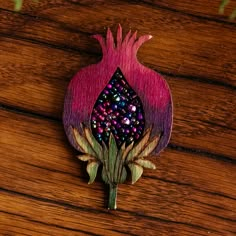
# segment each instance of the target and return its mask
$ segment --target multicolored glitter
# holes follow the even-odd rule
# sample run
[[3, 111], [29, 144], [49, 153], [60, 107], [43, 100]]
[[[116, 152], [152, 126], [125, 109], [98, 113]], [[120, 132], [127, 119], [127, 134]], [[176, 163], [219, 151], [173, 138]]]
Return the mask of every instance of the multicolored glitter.
[[105, 142], [107, 145], [108, 143], [110, 132], [112, 132], [116, 140], [118, 146], [121, 146], [125, 141], [127, 145], [134, 141], [136, 141], [141, 137], [144, 130], [145, 122], [143, 106], [141, 100], [135, 92], [130, 86], [119, 68], [118, 67], [108, 84], [101, 93], [97, 99], [92, 111], [91, 120], [91, 127], [93, 134], [100, 143]]

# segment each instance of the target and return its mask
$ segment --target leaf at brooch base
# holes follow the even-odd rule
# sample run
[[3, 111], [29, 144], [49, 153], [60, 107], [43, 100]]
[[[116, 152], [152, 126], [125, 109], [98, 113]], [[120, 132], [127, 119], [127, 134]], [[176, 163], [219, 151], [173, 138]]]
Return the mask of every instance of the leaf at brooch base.
[[127, 156], [132, 149], [134, 145], [134, 142], [133, 142], [127, 146], [122, 154], [122, 159], [125, 160], [126, 160]]
[[132, 184], [133, 184], [141, 177], [143, 172], [143, 168], [139, 165], [137, 164], [132, 163], [128, 164], [128, 166], [130, 169], [132, 176]]
[[115, 164], [116, 162], [118, 149], [117, 148], [116, 141], [112, 133], [110, 135], [109, 141], [108, 158], [108, 167], [110, 175], [110, 178], [111, 182], [114, 182], [114, 178]]
[[123, 143], [119, 150], [118, 150], [114, 166], [114, 174], [112, 175], [117, 176], [116, 180], [114, 177], [114, 181], [116, 184], [120, 183], [120, 174], [122, 170], [121, 170], [123, 166], [124, 162], [123, 164], [122, 156], [125, 150], [125, 143]]
[[79, 155], [77, 156], [79, 160], [87, 162], [85, 161], [96, 161], [95, 157], [94, 156], [90, 156], [90, 155], [85, 154], [83, 155]]
[[93, 161], [92, 161], [87, 164], [87, 168], [86, 168], [88, 175], [89, 173], [90, 179], [89, 181], [88, 184], [92, 184], [94, 181], [96, 177], [99, 165], [99, 162]]
[[73, 133], [77, 144], [77, 146], [78, 144], [77, 149], [80, 151], [84, 153], [89, 154], [93, 156], [96, 156], [96, 154], [92, 148], [89, 143], [86, 139], [86, 138], [82, 136], [76, 128], [71, 128], [73, 129]]
[[109, 156], [109, 152], [107, 146], [103, 143], [102, 142], [103, 152], [103, 164], [107, 173], [108, 180], [108, 182], [110, 178], [109, 165], [108, 160]]
[[153, 140], [148, 143], [142, 152], [138, 155], [140, 159], [141, 158], [145, 157], [151, 154], [157, 146], [160, 138], [160, 136], [157, 136], [153, 138]]
[[86, 138], [96, 154], [97, 154], [97, 156], [101, 161], [102, 159], [102, 148], [101, 146], [97, 141], [92, 134], [92, 132], [86, 127], [84, 127], [84, 131]]
[[122, 166], [121, 168], [121, 172], [119, 180], [117, 183], [122, 184], [120, 183], [124, 183], [127, 178], [127, 172], [125, 166]]
[[127, 157], [127, 162], [131, 161], [132, 160], [137, 156], [138, 156], [143, 149], [147, 143], [150, 137], [151, 131], [151, 129], [148, 129], [145, 133], [142, 139], [138, 142], [136, 146], [134, 146], [132, 150], [129, 153]]
[[107, 184], [109, 184], [109, 178], [107, 169], [106, 169], [105, 165], [103, 165], [102, 174], [102, 180]]
[[134, 162], [141, 166], [145, 168], [152, 169], [156, 169], [156, 167], [151, 161], [142, 159], [137, 159], [139, 160], [135, 160]]

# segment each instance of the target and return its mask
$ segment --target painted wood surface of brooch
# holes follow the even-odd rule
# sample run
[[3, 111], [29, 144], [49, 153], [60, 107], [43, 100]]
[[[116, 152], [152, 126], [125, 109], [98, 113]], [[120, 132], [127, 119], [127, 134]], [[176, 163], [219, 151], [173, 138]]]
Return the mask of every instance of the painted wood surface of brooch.
[[101, 46], [103, 55], [102, 59], [99, 63], [85, 67], [78, 72], [73, 78], [69, 84], [65, 98], [63, 118], [64, 128], [70, 143], [75, 149], [79, 151], [78, 158], [83, 161], [87, 161], [87, 171], [90, 178], [89, 183], [92, 184], [96, 177], [99, 166], [102, 165], [102, 178], [105, 183], [109, 185], [109, 194], [108, 209], [116, 209], [117, 186], [125, 181], [127, 177], [127, 168], [130, 169], [133, 184], [141, 177], [144, 168], [156, 169], [155, 165], [147, 159], [150, 155], [155, 156], [168, 144], [170, 137], [172, 125], [172, 101], [170, 91], [166, 82], [161, 75], [139, 63], [136, 56], [138, 49], [143, 43], [152, 38], [149, 34], [136, 38], [137, 31], [132, 36], [130, 30], [123, 40], [121, 27], [119, 24], [117, 32], [117, 38], [115, 41], [109, 27], [105, 39], [100, 35], [94, 35], [93, 37], [98, 40]]

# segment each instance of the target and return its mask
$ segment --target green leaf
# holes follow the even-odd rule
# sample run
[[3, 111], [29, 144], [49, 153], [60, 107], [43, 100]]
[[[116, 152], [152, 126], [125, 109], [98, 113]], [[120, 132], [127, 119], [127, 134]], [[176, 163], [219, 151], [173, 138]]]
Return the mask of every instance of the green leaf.
[[224, 14], [224, 10], [227, 5], [229, 4], [230, 0], [222, 0], [219, 7], [219, 12], [220, 14]]
[[109, 181], [108, 174], [106, 170], [105, 166], [103, 166], [102, 173], [102, 177], [103, 181], [107, 184], [109, 184]]
[[134, 146], [132, 150], [129, 153], [127, 157], [127, 162], [132, 161], [135, 157], [139, 155], [140, 153], [144, 148], [148, 141], [150, 137], [151, 131], [150, 127], [146, 132], [143, 137], [136, 146]]
[[127, 172], [125, 166], [122, 166], [122, 168], [120, 178], [118, 182], [118, 183], [122, 183], [125, 182], [125, 181], [127, 177]]
[[135, 160], [135, 164], [136, 163], [141, 166], [145, 168], [154, 169], [156, 169], [156, 167], [152, 162], [148, 160], [138, 159], [139, 160]]
[[104, 164], [108, 170], [108, 156], [109, 158], [108, 153], [108, 149], [105, 143], [103, 141], [102, 144], [103, 156]]
[[236, 10], [235, 8], [229, 17], [230, 20], [232, 20], [236, 18]]
[[119, 150], [117, 155], [115, 164], [114, 168], [114, 172], [113, 177], [114, 175], [114, 181], [115, 183], [119, 183], [120, 180], [121, 170], [123, 166], [123, 163], [122, 156], [125, 149], [125, 143], [123, 143]]
[[88, 174], [89, 174], [90, 178], [89, 182], [87, 183], [89, 184], [93, 183], [96, 177], [98, 168], [99, 167], [99, 163], [95, 161], [90, 161], [92, 162], [89, 162], [86, 169]]
[[77, 129], [72, 127], [73, 133], [76, 141], [78, 145], [77, 148], [78, 150], [86, 154], [92, 155], [92, 156], [96, 157], [96, 154], [92, 148], [87, 140], [88, 139], [86, 139], [81, 135], [80, 134]]
[[125, 160], [131, 149], [133, 148], [134, 142], [132, 142], [132, 143], [128, 145], [124, 151], [122, 156], [122, 160]]
[[114, 178], [114, 172], [115, 166], [117, 155], [118, 150], [117, 148], [116, 141], [112, 133], [110, 134], [109, 143], [109, 150], [108, 148], [109, 154], [107, 155], [109, 155], [108, 159], [109, 165], [110, 178], [113, 182]]
[[125, 149], [126, 143], [124, 142], [121, 147], [120, 149], [122, 154], [124, 153], [122, 152], [124, 152], [126, 148]]
[[94, 160], [95, 161], [96, 160], [93, 156], [87, 155], [78, 155], [77, 158], [82, 161], [90, 161]]
[[139, 155], [138, 157], [143, 158], [141, 157], [145, 157], [152, 153], [153, 151], [157, 146], [159, 142], [160, 138], [160, 136], [155, 136], [153, 140], [148, 143], [144, 149]]
[[20, 11], [21, 9], [23, 4], [23, 0], [14, 0], [15, 5], [14, 8], [15, 11]]
[[91, 146], [93, 150], [94, 150], [97, 155], [97, 156], [100, 160], [104, 159], [101, 157], [103, 157], [102, 152], [102, 148], [101, 146], [97, 141], [93, 135], [89, 128], [85, 127], [84, 126], [84, 131], [86, 138]]
[[108, 168], [109, 168], [108, 163], [108, 150], [106, 145], [103, 141], [102, 143], [103, 157], [103, 163], [102, 178], [103, 179], [105, 183], [110, 183], [110, 176]]
[[130, 168], [132, 176], [132, 184], [134, 184], [141, 176], [143, 172], [143, 168], [139, 165], [133, 163], [129, 163], [131, 164], [128, 164], [129, 169]]

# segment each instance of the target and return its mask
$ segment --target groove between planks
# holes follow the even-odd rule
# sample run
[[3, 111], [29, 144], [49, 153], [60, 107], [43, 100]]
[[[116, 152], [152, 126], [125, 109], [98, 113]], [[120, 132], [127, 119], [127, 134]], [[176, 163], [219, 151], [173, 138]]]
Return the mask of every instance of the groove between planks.
[[[236, 164], [236, 160], [232, 159], [232, 158], [225, 155], [221, 155], [213, 153], [198, 149], [190, 148], [178, 145], [171, 143], [170, 144], [169, 142], [168, 147], [174, 150], [176, 150], [188, 153], [192, 153], [197, 154], [201, 156], [205, 156], [218, 160], [233, 163], [231, 164]], [[53, 121], [58, 122], [62, 122], [62, 120], [61, 119], [46, 115], [28, 111], [23, 109], [2, 104], [0, 104], [0, 109], [15, 113], [33, 117], [40, 119]]]
[[[41, 224], [44, 225], [52, 227], [55, 227], [61, 229], [65, 229], [73, 232], [77, 232], [86, 233], [86, 235], [98, 236], [98, 234], [94, 234], [90, 232], [76, 229], [71, 228], [63, 226], [57, 224], [53, 224], [47, 223], [41, 221], [30, 219], [29, 218], [24, 216], [24, 215], [12, 213], [5, 211], [0, 210], [0, 213], [4, 213], [10, 215], [16, 216], [19, 217], [24, 218], [28, 221]], [[22, 195], [20, 192], [19, 195], [21, 195], [27, 198], [31, 199], [33, 198], [28, 196]], [[9, 193], [14, 194], [14, 193], [10, 191], [6, 191]], [[0, 191], [3, 191], [5, 190], [2, 190], [0, 187]]]
[[[194, 63], [187, 63], [186, 66], [188, 73], [185, 73], [191, 77], [192, 72], [194, 75], [195, 73], [194, 71], [199, 70], [195, 68], [197, 64], [195, 60], [198, 60], [197, 56], [201, 58], [199, 65], [200, 66], [202, 66], [202, 63], [205, 63], [207, 66], [207, 63], [210, 65], [210, 60], [215, 60], [211, 57], [209, 57], [209, 61], [207, 62], [208, 55], [208, 49], [211, 49], [209, 52], [211, 54], [215, 54], [214, 50], [213, 52], [212, 50], [213, 49], [208, 47], [210, 46], [205, 44], [207, 44], [207, 41], [204, 39], [202, 43], [204, 43], [205, 47], [204, 51], [206, 51], [206, 58], [202, 59], [201, 55], [196, 54], [198, 55], [193, 54], [192, 56], [194, 56]], [[75, 28], [69, 27], [69, 24], [64, 23], [66, 22], [61, 22], [54, 19], [49, 19], [44, 17], [40, 18], [40, 16], [39, 15], [38, 19], [43, 19], [44, 21], [48, 21], [46, 22], [41, 22], [46, 24], [47, 22], [53, 22], [57, 24], [58, 24], [59, 28], [57, 26], [57, 32], [58, 30], [58, 29], [63, 28], [67, 30], [68, 31], [78, 32], [78, 33], [90, 35], [90, 33], [83, 32], [86, 31], [83, 26], [81, 26], [83, 30], [83, 31], [75, 30], [79, 27]], [[227, 75], [228, 72], [228, 74], [226, 78], [226, 81], [229, 80], [229, 84], [234, 82], [232, 77], [233, 75], [233, 71], [227, 71], [226, 72], [227, 68], [223, 68], [224, 66], [220, 61], [217, 61], [215, 65], [217, 68], [217, 66], [221, 66], [220, 70], [222, 70], [223, 74], [225, 71]], [[216, 73], [216, 80], [223, 81], [221, 80], [225, 80], [224, 77], [226, 76], [221, 77], [219, 77], [217, 70], [212, 67], [213, 66], [208, 66], [209, 70], [214, 70], [213, 74], [214, 73]], [[210, 38], [209, 38], [213, 45], [212, 47], [221, 47], [220, 42], [219, 40], [214, 40]], [[13, 34], [20, 32], [20, 34], [28, 34], [30, 29], [31, 28], [26, 27], [26, 32], [23, 28], [23, 30], [21, 33], [18, 29], [17, 27]], [[198, 73], [200, 77], [204, 77], [207, 71], [208, 70], [201, 71], [201, 69], [199, 73]], [[198, 37], [197, 39], [197, 35], [194, 34], [194, 41], [191, 43], [197, 43], [199, 39]], [[220, 32], [220, 29], [217, 25], [216, 29], [215, 27], [212, 28], [213, 32], [217, 31], [216, 30]], [[225, 66], [230, 66], [232, 62], [230, 61], [225, 61]], [[234, 29], [231, 27], [224, 27], [228, 29], [224, 32], [228, 33], [226, 35], [230, 34], [229, 33], [230, 28]], [[170, 68], [165, 68], [164, 64], [161, 63], [161, 65], [159, 65], [165, 69], [163, 70], [168, 69], [168, 70], [165, 71], [168, 72], [169, 69]], [[22, 21], [27, 23], [29, 21], [26, 19], [21, 19], [20, 17], [20, 22]], [[182, 21], [188, 23], [189, 21], [189, 19], [179, 19]], [[216, 52], [219, 51], [221, 55], [222, 54], [224, 49], [218, 49], [220, 50], [215, 50]], [[164, 54], [165, 56], [166, 52], [161, 48], [160, 52]], [[222, 40], [226, 40], [225, 45], [223, 46], [227, 46], [227, 38], [222, 38]], [[179, 62], [177, 64], [177, 62], [170, 66], [172, 67], [172, 66], [176, 67]], [[177, 56], [179, 56], [178, 60], [183, 60], [177, 52]], [[210, 74], [208, 72], [206, 77], [210, 77], [212, 75]], [[72, 42], [67, 42], [67, 44], [75, 44]], [[178, 68], [171, 68], [174, 70], [178, 71]], [[202, 33], [203, 38], [208, 35], [203, 34]], [[76, 37], [73, 34], [69, 36], [72, 37]], [[189, 60], [189, 56], [187, 52], [188, 59], [185, 61]], [[85, 7], [86, 7], [86, 4], [81, 4]], [[104, 19], [104, 22], [107, 26], [107, 23]], [[169, 52], [167, 52], [167, 56], [168, 55], [171, 53]], [[188, 41], [184, 42], [188, 45]], [[213, 26], [209, 25], [209, 29], [210, 28]], [[85, 38], [84, 37], [82, 41], [84, 42]], [[192, 65], [195, 69], [193, 72], [193, 70]], [[194, 24], [197, 24], [197, 22], [194, 22]], [[20, 23], [20, 27], [20, 29], [22, 25]], [[49, 27], [53, 27], [51, 24]], [[193, 30], [191, 27], [189, 30]], [[171, 33], [171, 37], [175, 37], [172, 35]], [[97, 47], [96, 45], [96, 50], [94, 51], [97, 51]], [[178, 46], [182, 47], [181, 44]], [[163, 20], [161, 19], [163, 18], [159, 19], [157, 20]], [[205, 30], [207, 32], [205, 28], [202, 30]], [[178, 27], [178, 25], [174, 26], [177, 27]], [[203, 27], [203, 23], [201, 23], [202, 25]], [[190, 24], [186, 24], [187, 26]], [[8, 29], [4, 29], [2, 30], [6, 30]], [[155, 30], [153, 29], [154, 31], [152, 32], [155, 32]], [[224, 35], [223, 31], [222, 34], [223, 35]], [[190, 37], [188, 36], [186, 35], [186, 37]], [[172, 43], [173, 39], [170, 43]], [[119, 2], [120, 1], [116, 2], [119, 3]], [[8, 18], [8, 16], [5, 17]], [[4, 20], [3, 24], [5, 22]], [[177, 36], [180, 37], [180, 36], [181, 35]], [[76, 42], [75, 45], [77, 45]], [[229, 53], [228, 53], [229, 55], [231, 54]], [[30, 24], [30, 19], [29, 22]], [[100, 30], [99, 28], [99, 30], [98, 33]], [[232, 40], [233, 42], [233, 37]], [[224, 57], [225, 59], [225, 54]], [[231, 75], [232, 72], [232, 76]]]
[[[217, 192], [207, 191], [203, 189], [198, 188], [200, 187], [192, 186], [191, 184], [184, 182], [177, 182], [172, 180], [168, 180], [161, 178], [159, 178], [154, 175], [154, 176], [149, 174], [147, 177], [145, 174], [144, 178], [148, 178], [153, 179], [160, 180], [164, 182], [169, 183], [185, 186], [191, 187], [191, 188], [204, 193], [211, 194], [213, 196], [218, 196], [234, 200], [236, 200], [235, 198], [231, 197], [221, 193]], [[71, 173], [60, 171], [56, 171], [56, 172], [65, 174], [73, 176], [76, 178], [79, 177], [76, 175], [72, 175]], [[39, 168], [43, 168], [41, 167], [36, 166], [38, 165], [32, 165], [28, 163], [25, 163], [25, 164]], [[42, 169], [48, 169], [50, 171], [55, 171], [52, 169], [44, 168]], [[8, 111], [6, 111], [11, 113], [13, 113], [9, 111]], [[16, 112], [14, 112], [14, 113], [18, 113]], [[197, 154], [195, 153], [194, 153], [195, 155]], [[21, 161], [20, 161], [21, 163], [23, 162]], [[24, 115], [23, 113], [22, 115]], [[33, 134], [35, 134], [34, 132]], [[181, 153], [181, 150], [180, 151]]]
[[[108, 213], [108, 210], [98, 210], [93, 208], [89, 208], [81, 207], [70, 204], [57, 201], [49, 199], [38, 197], [31, 195], [19, 192], [6, 189], [0, 187], [0, 191], [19, 196], [21, 196], [26, 198], [51, 204], [56, 205], [62, 206], [70, 209], [83, 211], [87, 212], [102, 213]], [[138, 216], [143, 218], [147, 218], [153, 220], [157, 220], [161, 222], [172, 223], [176, 224], [189, 226], [191, 227], [200, 229], [205, 230], [209, 230], [213, 232], [218, 232], [217, 230], [213, 230], [205, 227], [189, 223], [183, 222], [174, 221], [160, 218], [143, 214], [137, 213], [122, 209], [120, 209], [116, 211], [127, 213], [133, 216]], [[79, 230], [63, 227], [61, 228], [72, 230], [78, 231]], [[120, 232], [122, 231], [118, 231], [116, 232]], [[55, 226], [57, 225], [52, 225]], [[98, 234], [93, 234], [96, 235]], [[1, 213], [1, 209], [0, 211]]]
[[[226, 24], [236, 26], [236, 23], [235, 25], [234, 21], [230, 21], [227, 19], [221, 19], [213, 16], [209, 16], [199, 15], [185, 11], [176, 9], [172, 7], [162, 5], [155, 2], [151, 2], [144, 0], [122, 0], [119, 2], [123, 2], [131, 4], [137, 4], [142, 6], [143, 5], [150, 7], [152, 9], [154, 8], [161, 9], [172, 12], [182, 15], [188, 16], [206, 21], [210, 21], [222, 24]], [[74, 1], [69, 0], [66, 2], [72, 5], [85, 6], [89, 6], [89, 3], [82, 3]], [[17, 12], [17, 13], [12, 9], [13, 10], [2, 8], [0, 8], [0, 10], [6, 10], [6, 11], [18, 14], [26, 15], [34, 17], [36, 17], [37, 16], [27, 13]], [[219, 15], [217, 11], [216, 14], [217, 15], [218, 14], [220, 18], [220, 13]], [[112, 2], [117, 2], [115, 1], [109, 1]]]
[[[154, 7], [166, 10], [177, 13], [188, 16], [193, 17], [206, 21], [216, 22], [222, 24], [226, 24], [234, 26], [236, 26], [236, 25], [233, 21], [231, 22], [230, 22], [226, 20], [216, 19], [218, 18], [205, 16], [198, 15], [191, 13], [186, 12], [165, 6], [156, 3], [152, 3], [144, 0], [132, 0], [129, 2], [134, 2], [141, 3], [145, 5], [148, 5], [153, 8]], [[126, 0], [122, 0], [124, 1]]]
[[[68, 52], [77, 52], [83, 55], [101, 56], [101, 54], [94, 52], [89, 51], [80, 49], [81, 48], [76, 48], [72, 46], [66, 45], [54, 44], [47, 42], [35, 39], [25, 37], [13, 34], [4, 33], [0, 32], [0, 37], [9, 38], [9, 39], [18, 40], [25, 42], [29, 42], [33, 44], [45, 46], [54, 49], [56, 49]], [[168, 73], [160, 69], [157, 69], [155, 65], [150, 63], [146, 63], [144, 64], [162, 75], [172, 77], [179, 77], [177, 78], [193, 81], [209, 84], [212, 84], [217, 86], [221, 86], [233, 90], [231, 91], [236, 91], [236, 86], [226, 82], [213, 79], [212, 78], [210, 79], [206, 77], [187, 75], [169, 72]], [[79, 33], [87, 35], [92, 35], [82, 31], [76, 31]], [[53, 21], [51, 21], [57, 23], [59, 22]]]

